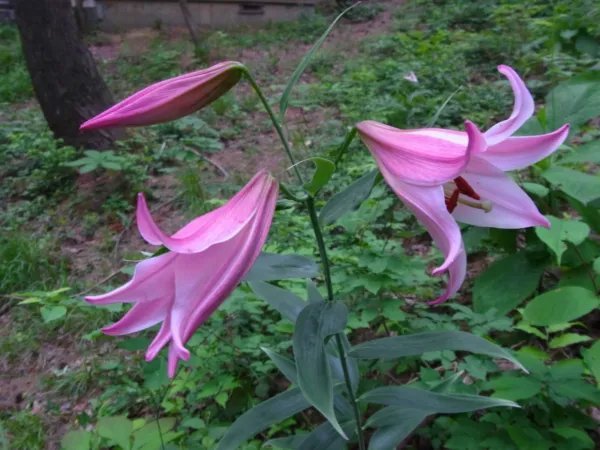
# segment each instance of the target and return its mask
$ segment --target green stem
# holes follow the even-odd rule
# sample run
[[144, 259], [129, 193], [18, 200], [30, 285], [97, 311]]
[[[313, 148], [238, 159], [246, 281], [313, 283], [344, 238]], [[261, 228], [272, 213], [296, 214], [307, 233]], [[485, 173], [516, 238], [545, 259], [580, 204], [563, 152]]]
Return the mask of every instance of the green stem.
[[[318, 219], [313, 197], [308, 197], [306, 201], [306, 205], [308, 209], [312, 225], [316, 239], [324, 275], [327, 292], [327, 300], [331, 302], [335, 301], [333, 291], [329, 261], [321, 227]], [[341, 363], [348, 396], [353, 408], [355, 418], [359, 449], [366, 450], [364, 435], [363, 433], [360, 413], [356, 399], [354, 395], [349, 373], [345, 349], [342, 342], [341, 333], [335, 335], [337, 348]]]
[[[308, 196], [305, 202], [307, 207], [317, 243], [326, 285], [328, 301], [333, 302], [334, 296], [331, 278], [330, 267], [325, 244], [321, 227], [319, 222], [313, 197]], [[353, 407], [359, 446], [359, 450], [366, 450], [364, 435], [362, 428], [360, 413], [356, 399], [353, 391], [348, 368], [346, 353], [343, 345], [341, 332], [335, 336], [338, 351], [343, 371], [345, 383], [347, 390], [349, 399]], [[297, 166], [286, 138], [280, 125], [278, 120], [261, 90], [247, 69], [244, 72], [249, 82], [261, 101], [273, 124], [300, 184], [304, 184], [303, 178]], [[350, 143], [356, 132], [350, 132], [346, 147]]]
[[270, 118], [279, 137], [283, 145], [285, 151], [292, 165], [292, 168], [300, 184], [304, 184], [303, 178], [299, 170], [286, 137], [275, 115], [262, 91], [248, 70], [244, 68], [244, 73], [250, 84], [256, 93]]

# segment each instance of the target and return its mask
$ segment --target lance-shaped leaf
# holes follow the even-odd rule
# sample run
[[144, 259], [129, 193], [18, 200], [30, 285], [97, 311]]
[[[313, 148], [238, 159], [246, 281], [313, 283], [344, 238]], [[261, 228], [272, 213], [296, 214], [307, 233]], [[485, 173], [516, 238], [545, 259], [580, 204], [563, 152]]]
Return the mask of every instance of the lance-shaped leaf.
[[359, 398], [360, 401], [391, 406], [401, 406], [405, 408], [419, 410], [432, 414], [437, 413], [458, 413], [475, 411], [475, 410], [498, 406], [513, 407], [520, 407], [515, 403], [508, 400], [474, 395], [452, 394], [439, 393], [405, 386], [386, 386], [369, 391]]
[[343, 331], [347, 320], [347, 310], [344, 304], [338, 302], [332, 303], [310, 303], [301, 312], [297, 318], [293, 341], [293, 346], [297, 369], [298, 383], [307, 400], [318, 410], [323, 414], [340, 435], [346, 438], [345, 434], [338, 422], [334, 412], [334, 404], [333, 381], [330, 367], [325, 348], [325, 339], [330, 336]]
[[325, 158], [319, 157], [314, 157], [307, 159], [314, 163], [316, 169], [311, 180], [303, 186], [304, 188], [313, 198], [323, 186], [325, 186], [332, 176], [335, 170], [335, 164], [331, 161]]
[[369, 446], [369, 450], [389, 450], [395, 448], [415, 430], [419, 425], [428, 415], [428, 413], [420, 410], [412, 409], [408, 409], [402, 406], [388, 406], [379, 410], [369, 418], [365, 426], [372, 427], [377, 429], [370, 438]]
[[262, 252], [250, 270], [244, 278], [244, 281], [270, 281], [297, 278], [311, 278], [317, 276], [319, 271], [318, 267], [312, 259], [299, 255], [285, 255], [268, 253]]
[[408, 335], [382, 338], [366, 342], [352, 348], [348, 354], [353, 357], [363, 359], [390, 359], [408, 356], [415, 356], [426, 352], [447, 350], [458, 351], [466, 351], [509, 360], [518, 367], [525, 371], [525, 369], [517, 359], [506, 350], [480, 337], [469, 333], [457, 331], [442, 331], [440, 332], [426, 332]]
[[347, 188], [333, 196], [322, 209], [319, 218], [321, 224], [326, 225], [332, 224], [345, 214], [354, 210], [359, 207], [362, 202], [368, 198], [379, 174], [378, 170], [374, 169], [361, 177], [348, 186]]
[[219, 443], [216, 450], [235, 450], [241, 444], [253, 436], [271, 426], [272, 424], [280, 422], [309, 407], [310, 406], [299, 388], [292, 388], [261, 403], [243, 414], [233, 423]]
[[[318, 449], [337, 450], [347, 450], [347, 443], [330, 424], [329, 422], [324, 422], [311, 432], [302, 442], [296, 450], [314, 450]], [[354, 420], [348, 420], [341, 423], [341, 426], [349, 436], [354, 430]]]
[[293, 322], [295, 322], [300, 312], [308, 304], [296, 295], [289, 291], [278, 287], [271, 284], [259, 281], [249, 283], [255, 294], [260, 297], [281, 314], [285, 318]]
[[342, 17], [345, 14], [356, 5], [352, 5], [339, 14], [320, 37], [306, 55], [302, 59], [290, 78], [280, 99], [279, 109], [280, 117], [283, 119], [288, 106], [289, 98], [291, 91], [308, 65], [311, 59], [318, 50], [325, 40], [336, 24]]

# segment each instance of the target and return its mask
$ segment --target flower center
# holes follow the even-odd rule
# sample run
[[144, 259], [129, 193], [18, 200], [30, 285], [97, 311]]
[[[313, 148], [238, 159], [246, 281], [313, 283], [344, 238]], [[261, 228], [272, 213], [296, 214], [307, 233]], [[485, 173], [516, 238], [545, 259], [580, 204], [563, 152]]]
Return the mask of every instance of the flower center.
[[480, 196], [464, 178], [459, 176], [460, 177], [455, 178], [452, 183], [448, 183], [444, 185], [445, 203], [448, 210], [451, 214], [459, 203], [471, 207], [478, 209], [481, 209], [486, 212], [490, 212], [492, 208], [492, 204], [488, 201], [482, 200]]

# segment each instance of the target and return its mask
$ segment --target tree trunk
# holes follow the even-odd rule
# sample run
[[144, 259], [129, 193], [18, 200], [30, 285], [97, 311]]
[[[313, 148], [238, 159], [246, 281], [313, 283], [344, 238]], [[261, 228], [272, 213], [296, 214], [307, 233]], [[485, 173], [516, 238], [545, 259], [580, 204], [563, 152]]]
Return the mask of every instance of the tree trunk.
[[76, 22], [70, 0], [16, 0], [15, 5], [16, 22], [21, 36], [22, 46], [36, 96], [50, 128], [57, 138], [62, 138], [66, 144], [89, 148], [108, 148], [122, 132], [114, 130], [108, 131], [103, 130], [81, 133], [78, 128], [81, 123], [112, 105], [113, 99], [106, 85], [98, 72], [93, 58], [82, 40]]

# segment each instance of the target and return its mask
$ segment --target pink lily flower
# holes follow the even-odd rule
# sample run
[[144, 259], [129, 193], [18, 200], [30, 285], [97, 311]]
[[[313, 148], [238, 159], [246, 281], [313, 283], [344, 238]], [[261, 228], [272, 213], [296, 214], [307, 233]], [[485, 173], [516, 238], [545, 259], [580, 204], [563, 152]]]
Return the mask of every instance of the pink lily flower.
[[244, 67], [240, 62], [227, 61], [215, 65], [209, 68], [193, 72], [152, 84], [85, 122], [80, 126], [80, 130], [86, 130], [109, 127], [145, 126], [174, 120], [190, 114], [204, 107], [221, 96], [237, 83], [241, 77]]
[[110, 335], [125, 335], [151, 327], [162, 322], [161, 328], [148, 348], [145, 356], [147, 361], [152, 360], [168, 343], [168, 375], [174, 377], [179, 359], [188, 360], [190, 353], [184, 346], [196, 330], [231, 293], [249, 270], [259, 255], [270, 228], [278, 193], [278, 183], [265, 171], [261, 171], [239, 192], [224, 205], [195, 219], [171, 236], [164, 234], [152, 219], [143, 195], [138, 195], [137, 216], [138, 229], [143, 238], [152, 245], [163, 245], [169, 249], [167, 253], [144, 260], [137, 264], [132, 279], [121, 287], [102, 295], [85, 297], [88, 302], [101, 305], [119, 302], [134, 303], [133, 307], [117, 322], [102, 329], [104, 333]]
[[515, 97], [513, 111], [509, 118], [496, 124], [483, 134], [468, 120], [465, 132], [435, 128], [401, 130], [373, 121], [366, 121], [356, 124], [361, 138], [374, 157], [387, 183], [426, 228], [445, 257], [444, 263], [433, 270], [433, 276], [448, 272], [449, 279], [445, 292], [431, 303], [435, 305], [446, 300], [458, 291], [466, 275], [466, 256], [459, 227], [456, 221], [478, 226], [513, 229], [536, 226], [550, 227], [549, 223], [525, 192], [504, 172], [524, 168], [550, 155], [564, 142], [570, 132], [568, 123], [548, 134], [529, 136], [512, 136], [534, 112], [534, 101], [524, 83], [512, 68], [502, 65], [497, 69], [508, 78]]

